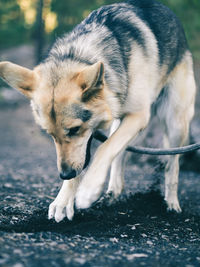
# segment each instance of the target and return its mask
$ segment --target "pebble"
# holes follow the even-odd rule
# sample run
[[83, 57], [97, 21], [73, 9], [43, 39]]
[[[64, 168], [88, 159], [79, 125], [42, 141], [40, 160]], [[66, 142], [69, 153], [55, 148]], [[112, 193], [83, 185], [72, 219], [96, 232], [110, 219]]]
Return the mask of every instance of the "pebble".
[[23, 267], [25, 266], [21, 263], [17, 263], [12, 266], [13, 267]]
[[126, 255], [127, 259], [130, 261], [136, 258], [139, 258], [148, 257], [148, 255], [143, 253], [136, 253], [132, 254]]
[[147, 244], [152, 246], [153, 244], [153, 242], [149, 240], [148, 239]]
[[144, 238], [148, 237], [147, 236], [147, 235], [143, 233], [140, 235]]
[[124, 234], [119, 235], [123, 238], [126, 237], [128, 237], [128, 235]]
[[86, 263], [86, 259], [84, 258], [74, 258], [74, 262], [79, 263], [77, 264], [84, 265]]
[[4, 187], [9, 188], [13, 188], [13, 185], [10, 183], [6, 183], [5, 182]]
[[117, 238], [113, 237], [115, 238], [112, 238], [108, 239], [112, 242], [117, 243], [119, 242]]

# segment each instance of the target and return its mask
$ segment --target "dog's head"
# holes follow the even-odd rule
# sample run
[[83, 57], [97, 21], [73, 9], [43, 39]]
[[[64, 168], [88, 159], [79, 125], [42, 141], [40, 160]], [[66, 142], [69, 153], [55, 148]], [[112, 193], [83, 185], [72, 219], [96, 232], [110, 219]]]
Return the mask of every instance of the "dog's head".
[[0, 65], [0, 75], [8, 84], [17, 89], [23, 94], [31, 100], [31, 104], [36, 122], [52, 136], [55, 143], [57, 154], [57, 165], [62, 179], [70, 179], [78, 175], [86, 166], [88, 162], [87, 151], [89, 148], [92, 132], [99, 127], [103, 128], [112, 121], [112, 116], [109, 106], [105, 100], [107, 92], [104, 77], [104, 68], [103, 63], [99, 62], [89, 66], [85, 66], [77, 63], [71, 64], [63, 62], [57, 64], [54, 62], [47, 62], [36, 67], [33, 71], [9, 62], [2, 62]]

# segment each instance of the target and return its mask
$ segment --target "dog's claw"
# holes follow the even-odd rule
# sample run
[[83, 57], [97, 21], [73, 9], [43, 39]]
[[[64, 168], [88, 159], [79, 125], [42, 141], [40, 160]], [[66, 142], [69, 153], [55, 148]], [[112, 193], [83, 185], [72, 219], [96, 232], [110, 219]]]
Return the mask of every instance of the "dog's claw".
[[49, 220], [53, 219], [53, 218], [55, 214], [55, 207], [52, 202], [49, 207], [48, 214], [48, 218]]
[[66, 213], [68, 220], [72, 220], [74, 215], [74, 201], [73, 204], [71, 204], [67, 205], [66, 209]]
[[66, 216], [65, 209], [65, 207], [59, 206], [56, 207], [55, 217], [55, 221], [58, 223], [63, 220]]
[[48, 217], [49, 219], [53, 219], [54, 218], [56, 222], [60, 222], [61, 221], [66, 217], [69, 219], [67, 220], [72, 220], [74, 215], [74, 204], [75, 194], [79, 183], [79, 179], [78, 177], [75, 179], [73, 179], [69, 181], [64, 181], [62, 186], [57, 196], [53, 202], [49, 205]]
[[182, 211], [182, 210], [179, 205], [175, 205], [174, 203], [170, 203], [172, 204], [168, 204], [168, 206], [167, 210], [170, 211], [174, 211], [178, 213], [181, 213]]
[[55, 218], [55, 220], [58, 224], [60, 222], [66, 217], [69, 219], [67, 220], [72, 220], [74, 215], [74, 201], [70, 201], [70, 202], [66, 204], [64, 203], [62, 204], [58, 203], [56, 200], [50, 204], [48, 214], [48, 218], [49, 220]]
[[167, 204], [167, 210], [170, 211], [174, 211], [178, 213], [181, 213], [182, 211], [181, 206], [180, 208], [179, 202], [177, 198], [176, 198], [172, 200], [166, 200]]
[[110, 192], [106, 192], [106, 194], [105, 194], [100, 198], [98, 202], [101, 203], [103, 203], [107, 206], [112, 205], [116, 200], [115, 196], [113, 192], [109, 191]]

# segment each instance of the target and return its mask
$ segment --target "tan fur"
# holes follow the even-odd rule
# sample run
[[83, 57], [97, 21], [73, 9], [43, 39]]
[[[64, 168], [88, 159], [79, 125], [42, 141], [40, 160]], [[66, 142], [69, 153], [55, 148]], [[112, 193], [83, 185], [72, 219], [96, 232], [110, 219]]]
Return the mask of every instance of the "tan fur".
[[9, 62], [1, 62], [0, 65], [0, 76], [9, 84], [13, 87], [17, 89], [29, 98], [31, 98], [32, 92], [36, 88], [37, 84], [37, 73], [32, 71], [25, 68]]
[[[76, 82], [77, 82], [80, 87], [84, 89], [90, 88], [93, 84], [94, 83], [98, 80], [98, 78], [102, 64], [101, 62], [97, 62], [97, 63], [92, 65], [92, 66], [87, 67], [82, 71], [78, 74]], [[84, 88], [83, 88], [83, 84], [86, 87]]]
[[[58, 170], [61, 171], [61, 163], [65, 163], [74, 168], [81, 171], [83, 167], [87, 142], [91, 133], [89, 122], [83, 122], [79, 119], [72, 118], [69, 114], [65, 114], [66, 108], [72, 104], [82, 105], [82, 96], [86, 90], [94, 90], [90, 88], [97, 78], [98, 80], [99, 69], [102, 63], [97, 63], [90, 67], [84, 67], [82, 70], [78, 69], [78, 72], [74, 71], [68, 75], [59, 80], [55, 88], [52, 85], [45, 76], [40, 77], [40, 85], [33, 94], [32, 101], [33, 112], [37, 123], [47, 130], [48, 133], [53, 136], [56, 145]], [[112, 113], [108, 104], [105, 100], [108, 95], [112, 94], [108, 89], [101, 87], [97, 97], [92, 97], [86, 102], [84, 102], [84, 107], [92, 112], [96, 116], [100, 117], [100, 123], [96, 125], [96, 128], [104, 126], [105, 127], [109, 126], [113, 118]], [[78, 134], [78, 137], [69, 138], [63, 129], [69, 129], [77, 126], [81, 126], [81, 129]], [[56, 115], [56, 121], [54, 122], [50, 116], [52, 107], [53, 107]], [[38, 72], [42, 73], [40, 66], [36, 68]], [[37, 108], [38, 106], [41, 114], [38, 115]], [[83, 88], [83, 84], [85, 84], [86, 88]]]

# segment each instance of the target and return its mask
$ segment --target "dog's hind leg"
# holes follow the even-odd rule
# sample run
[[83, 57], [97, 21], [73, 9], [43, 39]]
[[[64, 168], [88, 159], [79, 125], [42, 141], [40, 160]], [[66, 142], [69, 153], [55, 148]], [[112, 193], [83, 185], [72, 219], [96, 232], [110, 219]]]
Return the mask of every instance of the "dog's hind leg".
[[[163, 103], [163, 111], [161, 106], [160, 114], [163, 114], [165, 128], [165, 132], [164, 145], [166, 147], [178, 147], [183, 145], [187, 142], [189, 130], [189, 125], [194, 113], [194, 109], [195, 93], [196, 89], [195, 84], [192, 66], [192, 60], [188, 54], [183, 61], [176, 67], [170, 76], [168, 83], [168, 88], [167, 96]], [[179, 203], [177, 191], [178, 191], [179, 162], [179, 154], [174, 156], [169, 156], [165, 171], [165, 199], [167, 203], [169, 210], [174, 210], [180, 213], [181, 209]]]
[[[124, 173], [125, 155], [125, 151], [122, 151], [113, 161], [111, 165], [110, 178], [107, 192], [108, 194], [110, 193], [116, 198], [120, 195], [124, 187]], [[117, 130], [121, 122], [120, 120], [115, 120], [112, 125], [111, 128], [110, 132], [110, 136]]]

